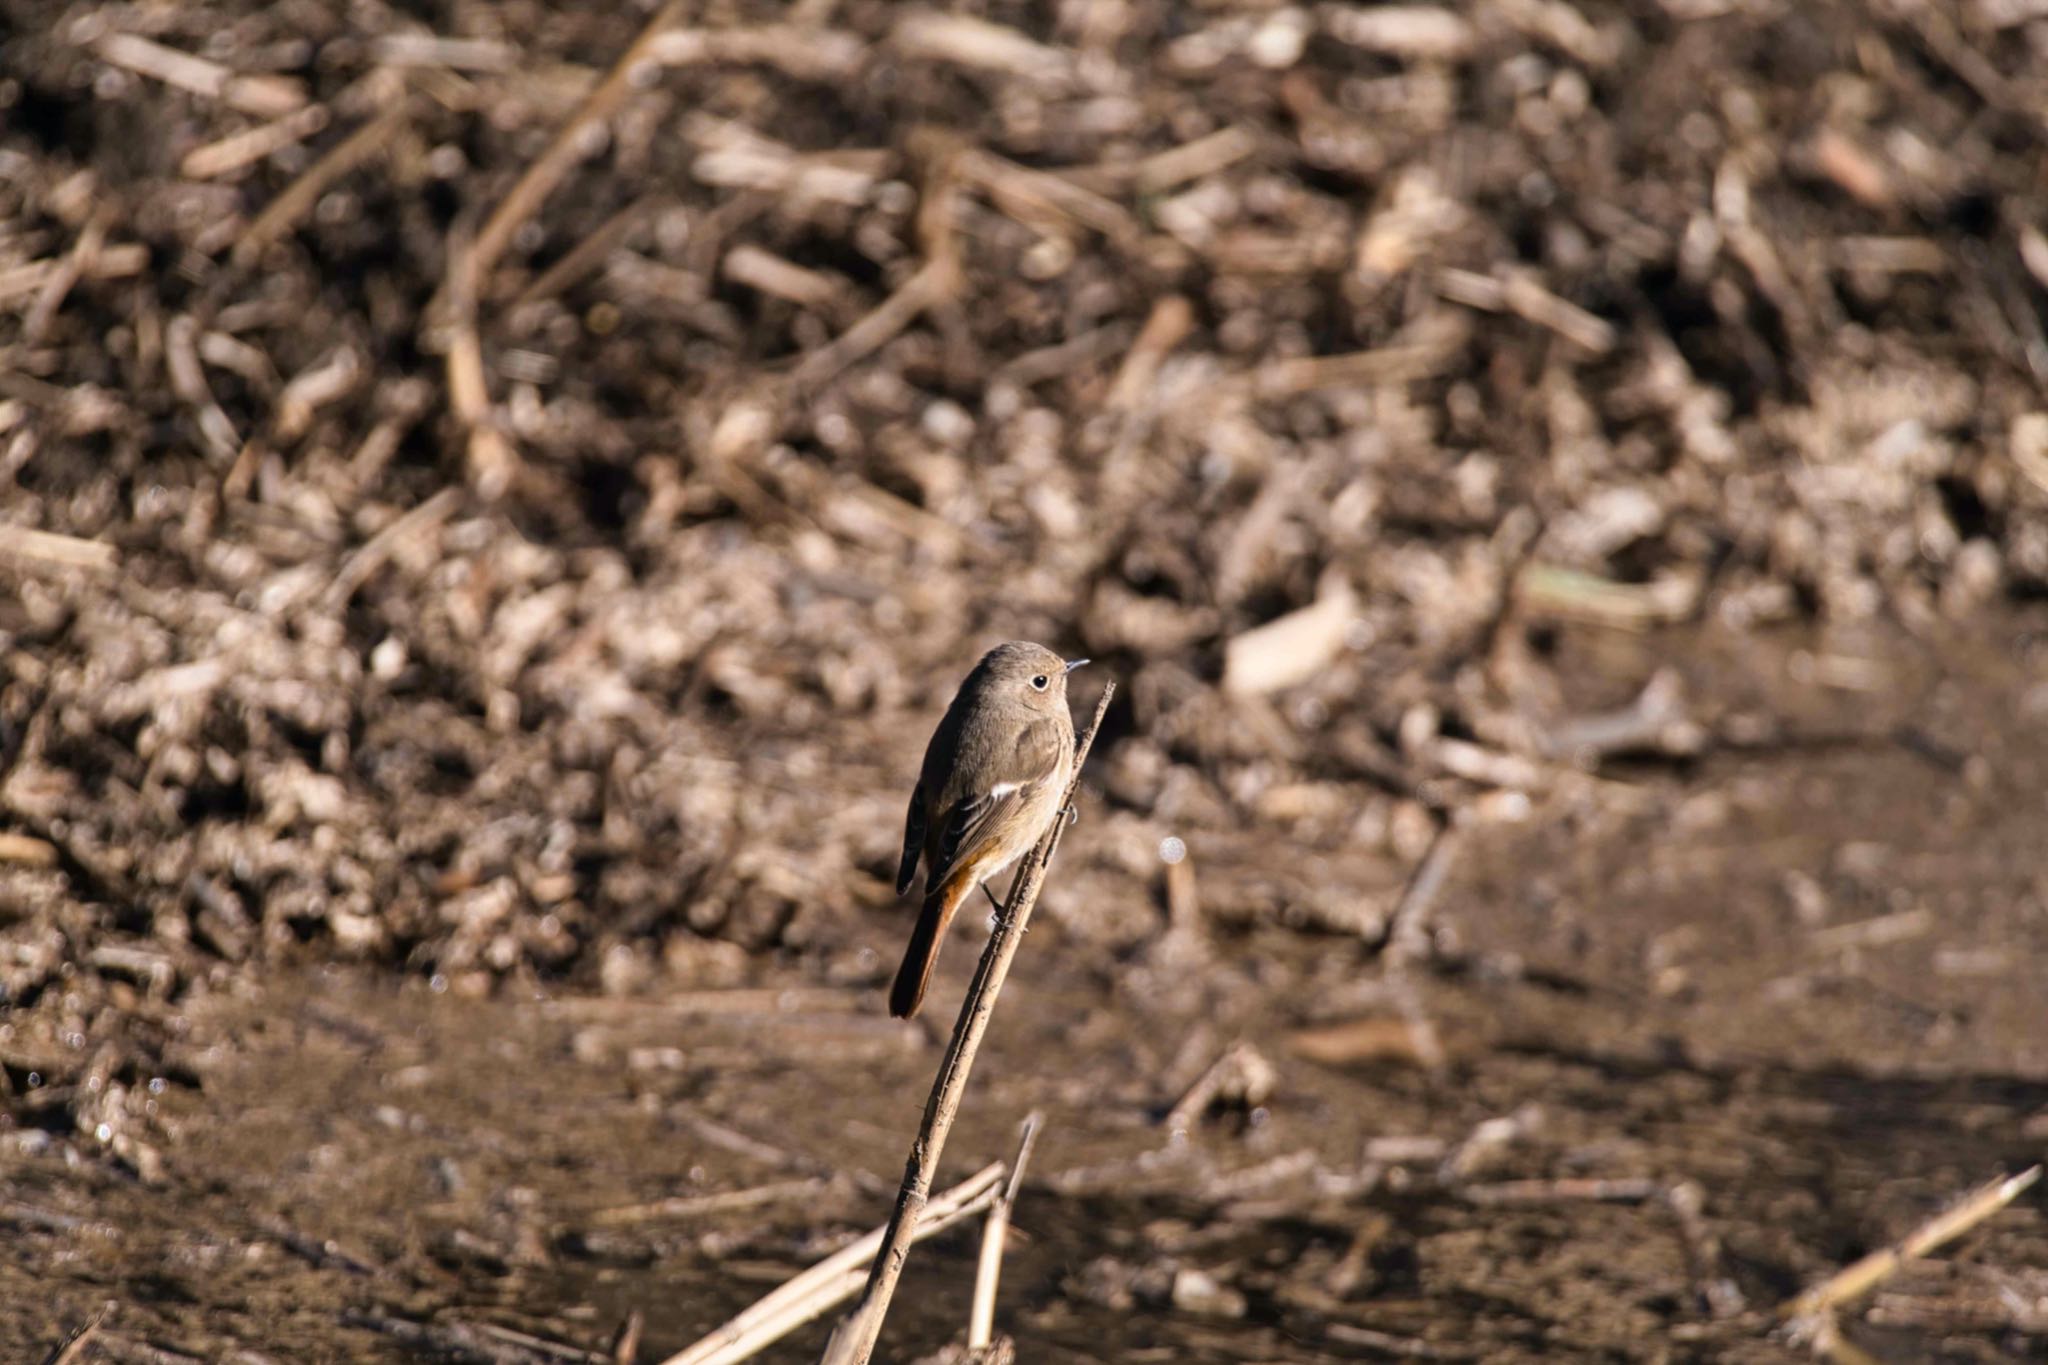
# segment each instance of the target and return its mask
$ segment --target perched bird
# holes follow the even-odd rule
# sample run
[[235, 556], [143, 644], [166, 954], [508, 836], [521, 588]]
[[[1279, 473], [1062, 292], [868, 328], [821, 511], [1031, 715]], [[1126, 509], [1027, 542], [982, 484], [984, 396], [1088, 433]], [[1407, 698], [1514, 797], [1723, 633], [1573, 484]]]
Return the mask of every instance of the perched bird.
[[897, 894], [909, 891], [921, 856], [926, 868], [926, 888], [919, 918], [890, 993], [890, 1014], [907, 1019], [920, 1009], [943, 936], [963, 899], [1030, 849], [1057, 815], [1072, 769], [1076, 740], [1066, 696], [1066, 675], [1089, 660], [1066, 660], [1034, 642], [1010, 641], [989, 650], [963, 682], [927, 746], [919, 781], [909, 802]]

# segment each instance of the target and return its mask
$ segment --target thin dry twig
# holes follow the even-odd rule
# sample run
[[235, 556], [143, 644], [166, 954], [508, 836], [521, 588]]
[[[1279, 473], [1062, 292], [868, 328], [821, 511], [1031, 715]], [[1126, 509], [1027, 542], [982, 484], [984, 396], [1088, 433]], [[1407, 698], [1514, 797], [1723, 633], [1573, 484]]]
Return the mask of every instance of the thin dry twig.
[[111, 573], [118, 567], [119, 553], [115, 546], [103, 542], [11, 525], [0, 526], [0, 563], [47, 571], [80, 571], [97, 574]]
[[984, 1235], [978, 1262], [966, 1344], [970, 1351], [987, 1347], [992, 1340], [994, 1309], [1003, 1253], [1012, 1211], [1043, 1119], [1042, 1113], [1033, 1110], [1021, 1125], [1018, 1151], [1012, 1162], [1008, 1180], [984, 1222]]
[[957, 286], [957, 271], [950, 262], [932, 261], [918, 269], [905, 283], [841, 335], [806, 356], [791, 374], [791, 383], [799, 390], [811, 390], [886, 344], [925, 311], [951, 295]]
[[105, 244], [106, 235], [114, 220], [115, 210], [109, 203], [94, 211], [69, 251], [45, 280], [23, 322], [22, 337], [31, 346], [39, 343], [61, 308], [65, 297], [76, 283], [90, 273]]
[[390, 559], [398, 545], [435, 527], [451, 515], [462, 499], [464, 489], [452, 485], [441, 490], [382, 529], [344, 562], [328, 587], [326, 601], [331, 608], [340, 609]]
[[353, 346], [342, 345], [296, 374], [283, 386], [277, 401], [273, 419], [273, 436], [287, 445], [304, 435], [319, 409], [339, 400], [350, 392], [366, 369], [364, 359]]
[[1697, 1290], [1714, 1317], [1726, 1319], [1744, 1312], [1748, 1303], [1727, 1268], [1721, 1243], [1705, 1218], [1706, 1192], [1698, 1182], [1689, 1178], [1667, 1183], [1660, 1197], [1675, 1219]]
[[1454, 1361], [1476, 1359], [1481, 1355], [1480, 1349], [1449, 1345], [1440, 1345], [1417, 1338], [1398, 1335], [1341, 1322], [1332, 1322], [1324, 1329], [1331, 1340], [1365, 1347], [1380, 1354], [1400, 1358]]
[[780, 212], [797, 216], [817, 205], [859, 206], [867, 203], [895, 158], [887, 149], [844, 148], [803, 153], [742, 123], [699, 112], [683, 120], [682, 138], [701, 150], [689, 168], [692, 178], [705, 185], [757, 191], [778, 198]]
[[1640, 630], [1683, 618], [1692, 612], [1699, 598], [1700, 582], [1693, 576], [1680, 574], [1662, 577], [1644, 584], [1618, 582], [1589, 573], [1540, 562], [1530, 562], [1517, 577], [1514, 586], [1515, 602], [1535, 613], [1560, 616], [1619, 629]]
[[640, 71], [653, 62], [652, 47], [657, 37], [678, 22], [684, 9], [679, 0], [671, 0], [654, 15], [600, 84], [595, 87], [537, 160], [529, 166], [481, 228], [465, 263], [472, 276], [469, 284], [478, 290], [517, 230], [586, 154], [588, 129], [612, 115], [641, 78]]
[[400, 97], [384, 113], [360, 127], [313, 164], [263, 209], [244, 231], [231, 250], [232, 263], [245, 269], [255, 263], [265, 249], [310, 213], [327, 189], [383, 149], [403, 128], [411, 116], [410, 99]]
[[1659, 1181], [1646, 1178], [1584, 1178], [1526, 1179], [1467, 1185], [1458, 1190], [1459, 1196], [1471, 1203], [1485, 1205], [1518, 1205], [1587, 1202], [1641, 1203], [1657, 1197], [1663, 1188]]
[[962, 152], [957, 163], [962, 179], [986, 192], [1004, 210], [1029, 223], [1054, 215], [1096, 232], [1113, 242], [1129, 244], [1141, 234], [1139, 221], [1119, 204], [1062, 176], [1025, 167], [976, 147]]
[[240, 131], [194, 149], [185, 155], [179, 166], [180, 174], [188, 179], [205, 180], [228, 175], [324, 130], [331, 121], [331, 112], [325, 104], [313, 104], [266, 123]]
[[404, 1343], [467, 1359], [488, 1361], [493, 1365], [531, 1365], [536, 1361], [566, 1361], [573, 1365], [606, 1365], [607, 1356], [485, 1322], [472, 1323], [454, 1319], [419, 1322], [383, 1313], [351, 1310], [343, 1314], [344, 1323], [377, 1331]]
[[2017, 1175], [1992, 1181], [1976, 1190], [1955, 1206], [1927, 1220], [1901, 1240], [1862, 1258], [1778, 1307], [1780, 1319], [1814, 1318], [1882, 1283], [1909, 1261], [1925, 1255], [1982, 1223], [2039, 1180], [2043, 1167], [2037, 1164]]
[[1445, 311], [1423, 316], [1387, 345], [1368, 350], [1327, 356], [1287, 357], [1261, 362], [1243, 381], [1253, 395], [1267, 401], [1276, 401], [1321, 390], [1396, 383], [1432, 375], [1450, 362], [1468, 337], [1469, 327], [1454, 314]]
[[819, 1176], [776, 1182], [759, 1186], [692, 1196], [681, 1196], [643, 1203], [600, 1210], [591, 1220], [598, 1225], [613, 1226], [669, 1218], [687, 1218], [753, 1208], [786, 1200], [812, 1197], [824, 1193], [831, 1184], [830, 1177]]
[[1066, 87], [1074, 81], [1073, 63], [1067, 52], [1038, 42], [1017, 29], [978, 18], [917, 8], [905, 11], [897, 21], [890, 37], [893, 44], [906, 58], [938, 61], [1015, 77], [1047, 87]]
[[1336, 657], [1358, 609], [1357, 595], [1342, 572], [1327, 573], [1313, 603], [1235, 635], [1226, 644], [1222, 690], [1231, 695], [1256, 696], [1296, 686], [1312, 678]]
[[204, 375], [198, 348], [199, 324], [188, 314], [179, 314], [165, 328], [165, 363], [174, 394], [192, 409], [202, 437], [208, 449], [218, 461], [233, 461], [243, 443], [232, 422], [213, 395]]
[[1168, 294], [1156, 300], [1146, 320], [1125, 356], [1112, 383], [1104, 405], [1112, 411], [1128, 412], [1138, 408], [1152, 389], [1164, 359], [1192, 330], [1194, 323], [1193, 304], [1181, 294]]
[[379, 35], [371, 44], [370, 54], [377, 63], [393, 66], [443, 67], [451, 69], [496, 72], [510, 69], [520, 57], [519, 50], [507, 42], [485, 38], [463, 38], [423, 32], [404, 31]]
[[670, 67], [702, 64], [767, 65], [795, 78], [819, 81], [843, 80], [855, 74], [867, 57], [867, 45], [856, 34], [803, 23], [788, 23], [724, 29], [677, 29], [661, 34], [650, 47], [650, 57]]
[[638, 1359], [644, 1324], [644, 1316], [638, 1309], [631, 1311], [616, 1333], [609, 1352], [613, 1365], [635, 1365]]
[[1462, 821], [1455, 817], [1444, 820], [1434, 832], [1427, 850], [1411, 876], [1387, 922], [1386, 938], [1381, 946], [1382, 958], [1396, 970], [1429, 955], [1431, 948], [1429, 921], [1437, 897], [1460, 850], [1464, 829]]
[[607, 219], [532, 280], [513, 301], [514, 312], [560, 293], [576, 281], [599, 267], [615, 248], [619, 247], [659, 201], [660, 196], [651, 194], [640, 197]]
[[1269, 1096], [1275, 1084], [1277, 1074], [1271, 1063], [1250, 1043], [1240, 1040], [1230, 1045], [1188, 1088], [1165, 1115], [1162, 1124], [1171, 1131], [1183, 1131], [1192, 1127], [1217, 1100], [1228, 1097], [1242, 1100], [1247, 1107], [1256, 1107]]
[[[797, 1275], [716, 1330], [680, 1352], [668, 1357], [661, 1365], [728, 1365], [745, 1359], [855, 1293], [868, 1274], [867, 1266], [883, 1243], [888, 1228], [880, 1226], [833, 1255]], [[992, 1206], [999, 1197], [1006, 1166], [997, 1161], [932, 1199], [914, 1236], [917, 1241], [938, 1233]]]
[[0, 863], [14, 863], [38, 867], [55, 867], [59, 865], [58, 849], [48, 841], [28, 835], [11, 832], [0, 832]]
[[851, 287], [845, 278], [805, 267], [754, 245], [745, 243], [734, 246], [720, 265], [724, 278], [807, 309], [832, 322], [850, 321], [854, 311]]
[[[980, 1042], [1068, 821], [1056, 819], [1023, 863], [965, 997], [910, 1154], [883, 1252], [876, 1259], [860, 1302], [835, 1333], [824, 1354], [825, 1365], [864, 1365], [870, 1358], [928, 1197], [932, 1179], [963, 1095]], [[1113, 680], [1104, 690], [1093, 717], [1078, 741], [1072, 774], [1061, 808], [1071, 811], [1088, 755], [1116, 688]]]
[[259, 117], [275, 117], [293, 112], [307, 103], [303, 84], [291, 78], [272, 75], [242, 75], [213, 61], [154, 42], [137, 34], [109, 30], [94, 44], [97, 55], [110, 63]]
[[82, 1360], [87, 1350], [117, 1306], [114, 1301], [108, 1300], [85, 1325], [66, 1339], [46, 1357], [45, 1365], [73, 1365]]
[[348, 458], [347, 464], [350, 481], [359, 492], [372, 486], [397, 452], [407, 433], [423, 414], [431, 400], [432, 386], [422, 378], [412, 376], [383, 387], [380, 405], [386, 411], [365, 435]]
[[486, 501], [494, 501], [510, 491], [519, 473], [521, 460], [492, 412], [476, 320], [475, 284], [481, 276], [474, 263], [474, 246], [451, 239], [447, 277], [444, 283], [447, 307], [446, 383], [450, 410], [467, 432], [467, 471], [472, 484]]
[[1230, 126], [1189, 142], [1143, 158], [1131, 168], [1131, 185], [1139, 194], [1150, 195], [1162, 194], [1178, 186], [1216, 173], [1252, 155], [1258, 148], [1257, 136], [1244, 127]]
[[1841, 1365], [1881, 1365], [1877, 1358], [1864, 1351], [1842, 1335], [1838, 1324], [1831, 1313], [1822, 1316], [1813, 1332], [1812, 1349], [1816, 1355]]
[[[95, 280], [133, 277], [142, 273], [149, 265], [149, 248], [140, 242], [102, 245], [88, 262], [82, 260], [80, 278]], [[0, 307], [19, 298], [46, 290], [52, 278], [64, 272], [71, 257], [34, 261], [0, 270]]]
[[1636, 698], [1618, 710], [1571, 718], [1553, 725], [1539, 735], [1538, 742], [1547, 755], [1591, 768], [1607, 755], [1638, 749], [1648, 749], [1680, 758], [1698, 754], [1710, 739], [1704, 726], [1691, 719], [1684, 699], [1682, 677], [1676, 669], [1664, 668], [1655, 673]]
[[1489, 312], [1511, 312], [1562, 337], [1600, 356], [1612, 350], [1618, 338], [1614, 325], [1542, 287], [1528, 271], [1498, 270], [1491, 275], [1447, 268], [1438, 272], [1438, 291], [1446, 298]]

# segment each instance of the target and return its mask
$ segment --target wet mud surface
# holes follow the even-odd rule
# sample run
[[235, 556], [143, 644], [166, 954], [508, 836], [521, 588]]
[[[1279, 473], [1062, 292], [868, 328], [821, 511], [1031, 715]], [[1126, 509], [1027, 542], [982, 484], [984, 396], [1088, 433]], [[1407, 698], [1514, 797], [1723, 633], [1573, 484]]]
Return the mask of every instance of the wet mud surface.
[[[1770, 740], [1539, 796], [1523, 816], [1468, 824], [1431, 916], [1432, 950], [1395, 977], [1346, 936], [1170, 930], [1161, 901], [1154, 935], [1112, 958], [1065, 925], [1088, 912], [1056, 869], [1047, 919], [1020, 956], [941, 1184], [1008, 1152], [1027, 1109], [1047, 1115], [1003, 1282], [1002, 1321], [1031, 1359], [1374, 1359], [1401, 1345], [1459, 1359], [1797, 1359], [1765, 1311], [1994, 1174], [2035, 1161], [2048, 1137], [2047, 852], [2032, 835], [2048, 746], [2006, 726], [2040, 701], [2024, 624], [2003, 633], [1959, 644], [1971, 681], [1948, 676], [1951, 660], [1874, 632], [1788, 640], [1585, 638], [1608, 678], [1678, 659], [1701, 714], [1771, 721]], [[644, 1313], [646, 1359], [678, 1348], [885, 1213], [938, 1049], [937, 1027], [883, 1018], [877, 985], [831, 986], [798, 964], [754, 961], [722, 987], [666, 986], [627, 998], [531, 987], [481, 1001], [339, 968], [238, 981], [189, 1012], [158, 1114], [168, 1175], [152, 1186], [61, 1141], [12, 1139], [0, 1274], [17, 1313], [9, 1349], [32, 1350], [114, 1297], [121, 1334], [204, 1358], [241, 1345], [281, 1358], [517, 1355], [490, 1327], [599, 1351], [628, 1312]], [[1852, 1335], [1881, 1359], [2027, 1359], [2036, 1340], [2011, 1307], [2039, 1289], [2048, 1219], [2024, 1200], [1938, 1262], [1923, 1262], [1882, 1290]], [[963, 1322], [978, 1237], [963, 1229], [918, 1248], [887, 1340], [902, 1359], [945, 1344]], [[1852, 734], [1822, 732], [1844, 713], [1792, 680], [1819, 660], [1856, 660], [1920, 702], [1868, 701]], [[1255, 1103], [1168, 1117], [1185, 1089], [1235, 1042], [1248, 1043], [1274, 1072]], [[1067, 867], [1097, 863], [1109, 831], [1091, 817], [1070, 836]], [[901, 916], [878, 910], [847, 929], [886, 957]], [[942, 1016], [970, 966], [973, 931], [944, 960]], [[816, 1325], [767, 1357], [805, 1359], [823, 1340]]]

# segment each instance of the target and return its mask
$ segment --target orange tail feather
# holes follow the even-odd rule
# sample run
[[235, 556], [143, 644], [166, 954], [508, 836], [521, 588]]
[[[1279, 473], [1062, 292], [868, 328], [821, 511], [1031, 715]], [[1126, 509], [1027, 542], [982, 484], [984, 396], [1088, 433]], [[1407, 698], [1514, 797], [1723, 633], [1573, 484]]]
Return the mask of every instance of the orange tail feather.
[[970, 877], [958, 877], [928, 893], [890, 992], [889, 1007], [892, 1016], [906, 1019], [915, 1015], [922, 1003], [943, 938], [960, 903], [977, 883]]

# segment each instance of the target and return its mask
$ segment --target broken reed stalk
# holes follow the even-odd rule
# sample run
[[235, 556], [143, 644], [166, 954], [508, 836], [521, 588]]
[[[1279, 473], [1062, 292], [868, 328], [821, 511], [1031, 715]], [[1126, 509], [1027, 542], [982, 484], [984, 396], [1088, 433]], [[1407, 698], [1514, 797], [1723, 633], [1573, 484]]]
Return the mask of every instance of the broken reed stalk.
[[970, 1351], [987, 1347], [992, 1341], [994, 1309], [1004, 1247], [1011, 1215], [1042, 1120], [1042, 1114], [1035, 1110], [1026, 1117], [1021, 1127], [1018, 1150], [1002, 1192], [990, 1209], [984, 1223], [984, 1234], [978, 1262], [966, 1344]]
[[[882, 1251], [875, 1260], [860, 1302], [834, 1333], [823, 1356], [823, 1365], [866, 1365], [871, 1356], [929, 1193], [947, 1135], [954, 1122], [980, 1042], [1068, 820], [1058, 816], [1022, 864], [969, 986], [907, 1162], [904, 1178]], [[1088, 754], [1116, 687], [1113, 681], [1104, 690], [1089, 725], [1080, 737], [1062, 811], [1071, 810]]]
[[2002, 1209], [2041, 1177], [2043, 1166], [2035, 1165], [2015, 1176], [1994, 1180], [1972, 1192], [1961, 1202], [1928, 1220], [1897, 1242], [1864, 1257], [1779, 1307], [1780, 1319], [1806, 1318], [1821, 1314], [1872, 1289], [1911, 1261], [1958, 1237]]
[[109, 1300], [103, 1304], [100, 1310], [81, 1328], [71, 1335], [46, 1357], [45, 1365], [73, 1365], [83, 1359], [88, 1348], [99, 1334], [103, 1325], [118, 1306], [115, 1301]]
[[[731, 1365], [749, 1358], [857, 1291], [866, 1277], [866, 1267], [882, 1245], [887, 1229], [879, 1226], [840, 1251], [806, 1269], [703, 1338], [663, 1361], [661, 1365]], [[930, 1217], [918, 1230], [918, 1238], [933, 1235], [993, 1206], [1002, 1193], [1005, 1165], [995, 1161], [934, 1199], [929, 1206]]]

